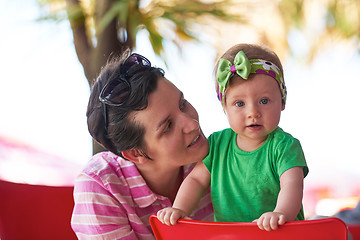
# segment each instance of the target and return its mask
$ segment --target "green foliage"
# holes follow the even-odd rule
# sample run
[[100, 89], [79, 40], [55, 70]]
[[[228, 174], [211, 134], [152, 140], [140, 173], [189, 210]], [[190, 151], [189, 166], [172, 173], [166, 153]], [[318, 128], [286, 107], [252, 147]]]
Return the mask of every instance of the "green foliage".
[[359, 36], [359, 29], [360, 11], [359, 7], [360, 7], [358, 2], [354, 2], [352, 3], [348, 1], [345, 5], [343, 1], [336, 0], [331, 2], [328, 8], [327, 21], [326, 20], [327, 26], [330, 30], [336, 31], [344, 37], [349, 38], [353, 36]]
[[[74, 27], [78, 24], [82, 24], [86, 30], [88, 42], [96, 43], [99, 36], [106, 37], [102, 35], [109, 24], [116, 22], [118, 42], [134, 48], [138, 30], [143, 29], [148, 32], [149, 40], [155, 53], [163, 58], [164, 45], [165, 41], [170, 41], [180, 48], [183, 41], [198, 40], [199, 34], [198, 29], [209, 29], [220, 26], [226, 27], [225, 22], [235, 23], [239, 26], [247, 24], [262, 17], [259, 12], [271, 9], [279, 10], [279, 14], [273, 19], [280, 19], [281, 22], [271, 19], [261, 19], [268, 25], [276, 24], [285, 30], [279, 34], [271, 37], [269, 29], [258, 27], [256, 31], [260, 40], [271, 47], [277, 46], [280, 41], [284, 50], [288, 50], [286, 43], [288, 33], [295, 28], [309, 38], [309, 43], [312, 56], [331, 39], [336, 39], [360, 41], [360, 0], [354, 0], [241, 0], [121, 0], [38, 0], [39, 4], [49, 13], [40, 20], [51, 20], [60, 21], [68, 18]], [[324, 23], [323, 28], [311, 33], [311, 28], [313, 15], [309, 17], [312, 7], [325, 9], [326, 15], [317, 16], [317, 20]], [[100, 3], [111, 3], [109, 10], [100, 14], [96, 6]], [[73, 4], [66, 6], [65, 2]], [[252, 15], [252, 11], [258, 13]]]
[[81, 23], [85, 21], [85, 16], [82, 8], [78, 5], [72, 5], [67, 7], [67, 15], [70, 20], [75, 23]]
[[133, 14], [133, 12], [129, 12], [129, 4], [131, 0], [125, 0], [121, 1], [116, 1], [112, 6], [110, 10], [105, 14], [101, 20], [98, 25], [98, 31], [102, 31], [107, 27], [109, 23], [115, 19], [117, 19], [119, 22], [121, 26], [126, 26], [127, 21], [129, 14], [129, 13]]
[[43, 12], [43, 16], [37, 18], [38, 21], [49, 21], [60, 22], [68, 19], [68, 17], [65, 10], [65, 4], [64, 0], [38, 0], [38, 5], [42, 8]]
[[293, 26], [291, 27], [302, 28], [304, 25], [304, 19], [303, 10], [304, 0], [283, 0], [279, 2], [279, 8], [281, 12], [284, 22], [288, 27]]
[[133, 46], [135, 46], [136, 35], [139, 29], [146, 29], [149, 35], [149, 39], [155, 53], [158, 55], [162, 56], [163, 48], [163, 44], [165, 40], [170, 40], [170, 37], [165, 35], [159, 31], [157, 24], [161, 21], [168, 21], [169, 30], [174, 34], [171, 35], [175, 36], [183, 41], [193, 40], [197, 40], [197, 33], [190, 31], [191, 27], [194, 23], [199, 22], [199, 18], [205, 16], [209, 16], [226, 21], [232, 21], [239, 20], [238, 16], [227, 14], [222, 8], [228, 1], [204, 3], [204, 2], [196, 0], [190, 1], [181, 1], [181, 3], [174, 1], [153, 1], [144, 7], [141, 7], [141, 1], [133, 0], [119, 0], [114, 2], [110, 10], [106, 13], [97, 26], [97, 31], [103, 31], [109, 23], [115, 19], [119, 22], [119, 28], [121, 28], [131, 35], [131, 39], [133, 39]]

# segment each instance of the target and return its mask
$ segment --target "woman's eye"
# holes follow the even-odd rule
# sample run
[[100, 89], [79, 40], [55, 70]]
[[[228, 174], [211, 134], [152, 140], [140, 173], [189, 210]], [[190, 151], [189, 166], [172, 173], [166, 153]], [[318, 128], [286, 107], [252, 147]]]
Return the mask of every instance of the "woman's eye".
[[182, 110], [186, 108], [188, 101], [184, 99], [181, 103], [180, 108], [180, 110]]
[[172, 123], [170, 122], [168, 122], [166, 127], [163, 132], [166, 133], [170, 131]]
[[234, 104], [238, 107], [242, 107], [246, 104], [242, 101], [238, 101]]
[[269, 99], [265, 98], [260, 100], [260, 104], [267, 104], [269, 101]]

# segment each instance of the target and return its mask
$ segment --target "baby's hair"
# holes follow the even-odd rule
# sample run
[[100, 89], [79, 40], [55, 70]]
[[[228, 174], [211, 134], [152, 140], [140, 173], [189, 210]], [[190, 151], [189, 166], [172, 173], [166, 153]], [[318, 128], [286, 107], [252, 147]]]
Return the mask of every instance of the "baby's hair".
[[[283, 68], [280, 60], [276, 53], [269, 48], [263, 45], [253, 44], [239, 44], [235, 45], [229, 49], [218, 59], [214, 69], [215, 83], [215, 90], [217, 91], [218, 87], [218, 83], [216, 80], [216, 75], [219, 63], [220, 58], [226, 59], [233, 63], [236, 55], [239, 51], [243, 51], [249, 60], [252, 59], [261, 59], [272, 62], [273, 63], [280, 69], [284, 76]], [[231, 85], [232, 78], [231, 80], [230, 78], [229, 85]]]

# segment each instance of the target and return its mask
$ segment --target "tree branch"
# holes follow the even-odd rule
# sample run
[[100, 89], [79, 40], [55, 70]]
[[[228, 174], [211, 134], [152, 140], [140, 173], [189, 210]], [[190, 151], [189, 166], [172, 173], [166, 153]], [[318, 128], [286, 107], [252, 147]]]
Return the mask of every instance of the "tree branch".
[[[114, 18], [100, 33], [97, 29], [96, 33], [97, 45], [95, 50], [91, 58], [95, 60], [91, 63], [93, 69], [98, 69], [102, 66], [108, 61], [110, 56], [115, 55], [115, 56], [119, 54], [124, 51], [124, 45], [119, 41], [118, 37], [117, 18]], [[114, 1], [112, 0], [97, 0], [96, 3], [95, 22], [99, 23], [104, 16], [109, 10], [112, 6]]]
[[68, 16], [73, 35], [75, 50], [79, 60], [83, 67], [85, 75], [88, 80], [90, 86], [90, 82], [94, 77], [90, 65], [90, 55], [93, 50], [93, 46], [89, 41], [90, 38], [88, 37], [85, 22], [85, 15], [79, 4], [79, 0], [66, 0]]

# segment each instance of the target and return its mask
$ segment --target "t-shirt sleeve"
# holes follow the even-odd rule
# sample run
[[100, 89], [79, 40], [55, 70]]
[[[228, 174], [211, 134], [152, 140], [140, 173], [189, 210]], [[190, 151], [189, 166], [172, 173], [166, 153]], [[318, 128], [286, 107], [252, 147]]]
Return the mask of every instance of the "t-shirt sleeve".
[[277, 155], [277, 171], [279, 175], [279, 177], [287, 170], [293, 167], [303, 167], [304, 178], [305, 177], [306, 177], [309, 171], [303, 151], [300, 143], [298, 139], [294, 138], [290, 138], [280, 144], [279, 145], [277, 151], [276, 149]]

